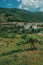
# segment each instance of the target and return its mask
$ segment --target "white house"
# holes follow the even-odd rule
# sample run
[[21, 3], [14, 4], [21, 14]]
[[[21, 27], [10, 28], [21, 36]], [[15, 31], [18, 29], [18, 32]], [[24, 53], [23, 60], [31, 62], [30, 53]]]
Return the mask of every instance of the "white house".
[[31, 25], [32, 24], [27, 23], [29, 24], [24, 25], [24, 29], [29, 29]]
[[37, 25], [32, 25], [32, 29], [37, 29], [38, 28]]

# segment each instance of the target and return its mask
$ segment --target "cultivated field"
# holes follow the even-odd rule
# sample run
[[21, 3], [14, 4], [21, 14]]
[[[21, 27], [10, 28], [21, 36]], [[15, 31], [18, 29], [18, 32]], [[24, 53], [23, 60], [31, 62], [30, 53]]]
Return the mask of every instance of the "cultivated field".
[[[37, 48], [37, 50], [34, 49], [34, 50], [30, 48], [31, 44], [31, 42], [25, 40], [29, 39], [27, 40], [29, 40], [30, 37], [35, 38], [39, 39], [37, 40], [39, 41], [43, 41], [43, 37], [36, 34], [27, 34], [26, 36], [23, 34], [18, 34], [14, 37], [16, 38], [6, 38], [0, 37], [0, 65], [43, 65], [43, 43], [39, 43], [41, 44], [37, 43], [39, 42], [35, 43], [35, 45]], [[23, 35], [24, 35], [24, 36], [23, 37]]]

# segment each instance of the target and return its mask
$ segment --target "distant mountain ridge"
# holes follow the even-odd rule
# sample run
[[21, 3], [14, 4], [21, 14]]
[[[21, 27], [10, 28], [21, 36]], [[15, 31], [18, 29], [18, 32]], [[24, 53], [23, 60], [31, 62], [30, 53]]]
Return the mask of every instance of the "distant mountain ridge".
[[24, 10], [22, 10], [14, 8], [15, 9], [11, 8], [13, 9], [5, 8], [0, 8], [0, 21], [2, 21], [7, 22], [5, 21], [10, 22], [10, 21], [13, 22], [15, 21], [20, 22], [43, 22], [43, 12], [38, 11], [40, 12], [32, 12]]

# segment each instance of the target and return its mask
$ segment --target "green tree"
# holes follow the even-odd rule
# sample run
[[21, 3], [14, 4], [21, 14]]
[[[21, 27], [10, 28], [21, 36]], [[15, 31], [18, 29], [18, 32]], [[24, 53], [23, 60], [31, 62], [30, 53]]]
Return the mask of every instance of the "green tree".
[[38, 43], [38, 40], [35, 38], [30, 38], [29, 41], [31, 44], [30, 48], [32, 49], [36, 49], [38, 48], [34, 45]]

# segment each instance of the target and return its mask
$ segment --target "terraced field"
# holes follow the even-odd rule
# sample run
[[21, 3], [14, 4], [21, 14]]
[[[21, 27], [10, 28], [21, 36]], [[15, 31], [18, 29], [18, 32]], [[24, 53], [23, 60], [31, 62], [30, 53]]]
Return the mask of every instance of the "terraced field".
[[28, 37], [29, 40], [30, 37], [35, 38], [36, 38], [40, 41], [43, 41], [43, 36], [40, 36], [36, 34], [28, 34], [26, 39], [26, 36], [25, 38], [23, 37], [24, 33], [23, 35], [21, 34], [19, 35], [18, 33], [15, 38], [2, 38], [1, 36], [0, 41], [0, 65], [43, 65], [43, 42], [42, 44], [36, 43], [35, 44], [36, 48], [37, 46], [37, 50], [34, 50], [30, 49], [31, 43], [28, 42], [24, 43]]

